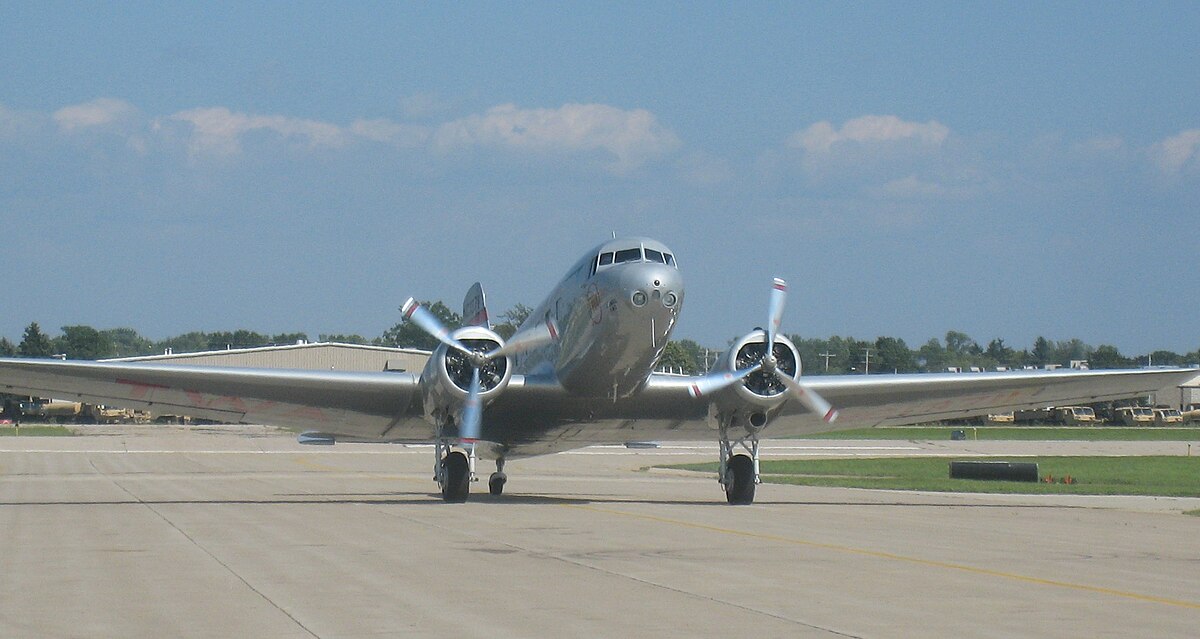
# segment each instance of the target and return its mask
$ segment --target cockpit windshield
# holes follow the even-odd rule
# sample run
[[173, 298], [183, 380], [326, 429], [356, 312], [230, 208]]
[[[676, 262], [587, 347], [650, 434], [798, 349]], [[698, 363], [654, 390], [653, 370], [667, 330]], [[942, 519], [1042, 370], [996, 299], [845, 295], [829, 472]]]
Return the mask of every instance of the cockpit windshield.
[[642, 261], [642, 250], [640, 246], [636, 248], [633, 248], [616, 251], [615, 256], [614, 263], [620, 264], [621, 263]]
[[598, 255], [593, 263], [592, 271], [593, 275], [597, 269], [613, 265], [634, 262], [648, 262], [662, 264], [677, 268], [675, 260], [672, 254], [640, 246], [609, 252], [603, 252]]

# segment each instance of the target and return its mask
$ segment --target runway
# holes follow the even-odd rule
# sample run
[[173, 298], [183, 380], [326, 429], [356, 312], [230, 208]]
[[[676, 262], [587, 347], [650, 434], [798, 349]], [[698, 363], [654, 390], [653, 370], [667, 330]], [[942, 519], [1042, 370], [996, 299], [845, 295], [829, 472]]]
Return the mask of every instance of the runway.
[[[475, 493], [467, 504], [442, 504], [431, 479], [432, 453], [429, 448], [386, 445], [298, 446], [291, 437], [260, 429], [115, 429], [77, 438], [2, 438], [0, 448], [0, 637], [261, 637], [532, 636], [991, 637], [1192, 637], [1200, 622], [1200, 519], [1179, 513], [1200, 507], [1195, 499], [949, 495], [762, 485], [754, 506], [729, 507], [710, 476], [639, 470], [654, 464], [716, 457], [706, 443], [645, 451], [608, 447], [509, 463], [508, 494], [497, 498]], [[818, 442], [771, 442], [783, 456], [954, 453], [973, 445], [1004, 451], [998, 442]], [[1102, 443], [1108, 454], [1142, 453], [1141, 443]], [[1037, 443], [1012, 442], [1014, 455]]]

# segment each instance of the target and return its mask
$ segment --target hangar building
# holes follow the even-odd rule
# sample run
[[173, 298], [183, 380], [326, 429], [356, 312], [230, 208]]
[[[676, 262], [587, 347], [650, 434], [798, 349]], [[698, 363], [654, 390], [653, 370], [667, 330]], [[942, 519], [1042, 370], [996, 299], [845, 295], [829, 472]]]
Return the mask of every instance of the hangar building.
[[211, 351], [121, 358], [107, 361], [130, 361], [235, 367], [285, 369], [363, 371], [398, 371], [421, 372], [431, 353], [425, 350], [325, 342]]

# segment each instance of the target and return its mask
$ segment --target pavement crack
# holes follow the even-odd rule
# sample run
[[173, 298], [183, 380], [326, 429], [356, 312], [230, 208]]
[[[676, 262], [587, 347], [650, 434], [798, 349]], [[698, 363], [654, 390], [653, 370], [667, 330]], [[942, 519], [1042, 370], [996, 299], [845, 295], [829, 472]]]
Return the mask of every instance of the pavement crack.
[[167, 517], [152, 504], [145, 501], [95, 465], [93, 460], [89, 457], [88, 462], [97, 473], [109, 479], [111, 483], [135, 501], [150, 511], [220, 566], [226, 571], [272, 607], [288, 618], [298, 627], [313, 638], [320, 639], [319, 635], [314, 632], [295, 616], [273, 600], [265, 593], [257, 588], [228, 564]]

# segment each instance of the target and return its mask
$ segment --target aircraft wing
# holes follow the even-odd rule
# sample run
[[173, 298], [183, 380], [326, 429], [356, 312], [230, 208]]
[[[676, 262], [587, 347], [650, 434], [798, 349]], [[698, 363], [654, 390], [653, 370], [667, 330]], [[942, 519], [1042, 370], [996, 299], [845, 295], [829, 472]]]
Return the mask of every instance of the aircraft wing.
[[158, 364], [16, 359], [0, 359], [0, 393], [72, 400], [148, 410], [157, 414], [179, 414], [231, 423], [256, 423], [277, 425], [299, 431], [308, 430], [337, 433], [351, 439], [431, 441], [434, 429], [423, 420], [417, 378], [412, 373], [321, 371], [236, 368]]
[[856, 428], [910, 424], [1034, 408], [1092, 403], [1142, 396], [1180, 384], [1200, 374], [1197, 369], [1144, 369], [1140, 370], [1077, 370], [926, 374], [807, 376], [803, 378], [805, 385], [820, 394], [839, 411], [838, 419], [830, 425], [808, 411], [797, 402], [790, 399], [768, 427], [769, 436], [792, 435]]
[[[433, 441], [435, 429], [425, 420], [418, 377], [412, 373], [285, 370], [155, 364], [16, 359], [0, 359], [0, 392], [141, 408], [160, 414], [181, 414], [233, 423], [258, 423], [334, 434], [341, 440]], [[1039, 407], [1087, 403], [1139, 396], [1179, 384], [1198, 375], [1196, 369], [1130, 370], [831, 376], [804, 377], [805, 384], [831, 402], [841, 414], [835, 423], [826, 423], [793, 399], [787, 399], [763, 431], [766, 436], [794, 436], [841, 429], [914, 423]], [[502, 443], [505, 455], [534, 455], [605, 443], [707, 439], [716, 435], [711, 398], [692, 398], [687, 390], [697, 378], [654, 374], [640, 393], [621, 400], [572, 396], [552, 379], [516, 376], [504, 393], [484, 409], [482, 440]]]

